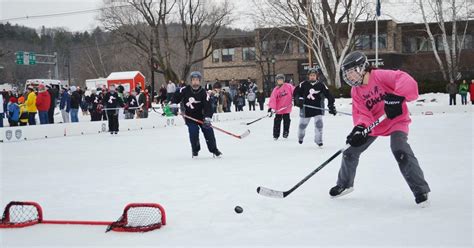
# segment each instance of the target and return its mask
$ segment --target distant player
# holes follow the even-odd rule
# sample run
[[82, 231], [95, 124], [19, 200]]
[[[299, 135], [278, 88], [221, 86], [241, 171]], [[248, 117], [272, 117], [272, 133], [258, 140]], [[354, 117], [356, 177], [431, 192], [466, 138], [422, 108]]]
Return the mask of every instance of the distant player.
[[124, 104], [121, 98], [119, 97], [114, 85], [109, 86], [109, 92], [107, 92], [104, 96], [103, 100], [102, 100], [106, 110], [106, 113], [108, 121], [108, 125], [110, 134], [118, 134], [119, 130], [119, 121], [118, 117], [119, 113], [119, 108], [124, 106]]
[[323, 120], [322, 116], [324, 113], [324, 96], [328, 101], [329, 114], [336, 115], [335, 100], [325, 84], [325, 80], [321, 70], [319, 67], [311, 68], [308, 71], [308, 80], [301, 82], [295, 89], [294, 93], [295, 103], [300, 109], [300, 119], [298, 133], [298, 142], [302, 145], [305, 134], [305, 130], [311, 120], [314, 116], [315, 132], [314, 142], [320, 147], [324, 146], [322, 137], [323, 131]]
[[269, 107], [268, 111], [271, 117], [274, 111], [275, 115], [273, 130], [273, 138], [276, 140], [280, 137], [281, 123], [283, 119], [283, 138], [287, 138], [289, 134], [290, 122], [291, 124], [290, 114], [292, 110], [292, 105], [294, 86], [288, 83], [284, 83], [285, 77], [283, 74], [279, 74], [275, 77], [277, 85], [273, 90], [269, 102]]
[[211, 121], [213, 113], [211, 109], [211, 105], [206, 90], [200, 85], [202, 81], [202, 76], [200, 72], [195, 71], [190, 73], [191, 84], [178, 90], [171, 101], [175, 104], [183, 103], [185, 115], [192, 117], [199, 120], [202, 120], [204, 124], [199, 124], [192, 120], [185, 118], [185, 122], [188, 128], [192, 151], [192, 156], [197, 157], [200, 150], [199, 131], [200, 128], [204, 135], [208, 149], [215, 157], [219, 157], [223, 154], [217, 148], [215, 136], [211, 125]]
[[[397, 70], [389, 70], [375, 69], [370, 66], [366, 56], [358, 51], [350, 53], [344, 60], [341, 70], [343, 80], [353, 88], [351, 92], [354, 129], [347, 137], [346, 143], [352, 145], [343, 154], [343, 158], [337, 181], [337, 185], [330, 190], [330, 196], [337, 197], [352, 192], [356, 171], [361, 153], [365, 151], [379, 136], [390, 136], [392, 152], [407, 183], [415, 197], [415, 202], [424, 206], [428, 203], [428, 193], [430, 189], [416, 158], [410, 146], [407, 142], [409, 126], [411, 122], [406, 102], [415, 100], [418, 96], [418, 86], [416, 81], [407, 73]], [[384, 120], [366, 136], [362, 131], [385, 113], [388, 119]]]

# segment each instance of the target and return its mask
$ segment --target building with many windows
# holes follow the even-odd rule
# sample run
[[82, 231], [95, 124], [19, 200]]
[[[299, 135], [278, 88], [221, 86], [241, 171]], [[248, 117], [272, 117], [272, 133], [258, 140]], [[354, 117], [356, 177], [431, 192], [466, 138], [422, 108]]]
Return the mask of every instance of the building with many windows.
[[[204, 61], [203, 66], [205, 79], [212, 82], [217, 79], [226, 86], [231, 79], [242, 82], [250, 78], [258, 84], [259, 88], [269, 93], [274, 86], [274, 76], [281, 73], [285, 75], [287, 81], [299, 82], [305, 79], [308, 62], [308, 48], [298, 40], [277, 28], [256, 29], [253, 33], [247, 35], [229, 36], [214, 39], [212, 46], [214, 50], [212, 55]], [[443, 80], [434, 56], [431, 43], [428, 38], [424, 24], [406, 23], [397, 23], [391, 20], [379, 21], [379, 64], [381, 68], [394, 69], [400, 69], [408, 72], [418, 80], [441, 81]], [[353, 50], [363, 50], [373, 63], [375, 59], [375, 21], [357, 23]], [[463, 78], [469, 79], [474, 78], [474, 21], [469, 21], [464, 38], [463, 49], [460, 55], [460, 71]], [[444, 47], [437, 22], [430, 25], [435, 36], [436, 47], [442, 57]], [[458, 22], [458, 28], [464, 28], [463, 22]], [[446, 23], [447, 29], [451, 27], [451, 23]], [[448, 36], [449, 43], [452, 37]]]

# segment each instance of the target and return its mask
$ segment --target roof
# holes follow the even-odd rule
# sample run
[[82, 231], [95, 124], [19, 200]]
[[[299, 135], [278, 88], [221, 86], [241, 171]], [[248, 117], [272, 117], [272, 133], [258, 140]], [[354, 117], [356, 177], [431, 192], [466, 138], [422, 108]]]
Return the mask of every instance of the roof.
[[123, 72], [114, 72], [110, 74], [107, 78], [107, 80], [112, 80], [129, 79], [133, 79], [137, 74], [141, 74], [144, 77], [142, 73], [138, 71], [125, 71]]

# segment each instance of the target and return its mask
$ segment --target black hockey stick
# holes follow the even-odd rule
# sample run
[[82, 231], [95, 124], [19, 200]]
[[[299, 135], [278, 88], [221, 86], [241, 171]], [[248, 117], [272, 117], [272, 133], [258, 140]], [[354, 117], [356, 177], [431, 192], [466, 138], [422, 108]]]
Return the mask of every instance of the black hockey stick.
[[[250, 125], [265, 118], [270, 117], [272, 116], [268, 114], [266, 115], [261, 117], [257, 119], [250, 122], [244, 123], [246, 122], [240, 123], [243, 125]], [[285, 109], [291, 106], [292, 105], [281, 108], [274, 112], [275, 113], [276, 113]]]
[[[309, 105], [303, 105], [304, 107], [316, 109], [327, 111], [329, 111], [329, 109], [317, 107]], [[336, 110], [337, 113], [345, 115], [352, 116], [352, 114], [350, 113], [338, 111]]]
[[[351, 146], [348, 143], [345, 147], [339, 150], [334, 154], [327, 160], [299, 182], [294, 186], [290, 189], [286, 191], [280, 191], [267, 188], [261, 186], [257, 188], [257, 193], [264, 196], [276, 198], [284, 198], [286, 197], [299, 187], [323, 168], [342, 153], [348, 148]], [[363, 131], [367, 134], [381, 122], [387, 117], [384, 115], [377, 120]]]

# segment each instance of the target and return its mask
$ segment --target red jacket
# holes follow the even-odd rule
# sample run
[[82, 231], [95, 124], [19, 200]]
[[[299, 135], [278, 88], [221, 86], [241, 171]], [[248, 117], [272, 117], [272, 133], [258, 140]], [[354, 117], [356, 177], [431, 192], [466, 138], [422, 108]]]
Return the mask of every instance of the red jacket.
[[50, 95], [48, 91], [42, 91], [44, 92], [39, 92], [39, 93], [36, 100], [36, 104], [38, 111], [48, 111], [50, 107], [51, 101]]
[[474, 83], [471, 83], [469, 89], [470, 97], [471, 101], [474, 101]]

